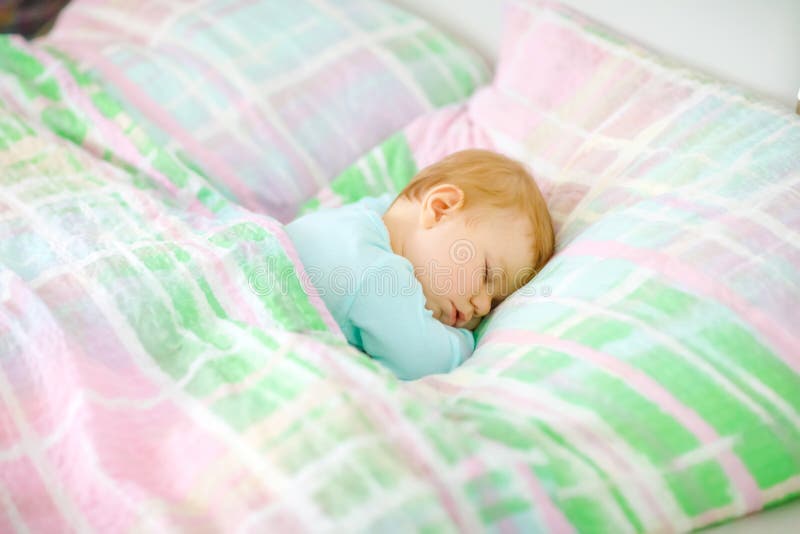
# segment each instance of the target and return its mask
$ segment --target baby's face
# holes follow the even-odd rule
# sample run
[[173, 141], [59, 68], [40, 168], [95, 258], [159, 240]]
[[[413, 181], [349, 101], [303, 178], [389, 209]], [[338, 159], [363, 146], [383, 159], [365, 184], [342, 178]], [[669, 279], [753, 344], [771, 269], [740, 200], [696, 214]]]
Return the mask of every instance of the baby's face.
[[447, 325], [461, 328], [474, 329], [485, 315], [529, 278], [532, 271], [532, 237], [527, 217], [495, 208], [485, 208], [477, 221], [469, 221], [474, 214], [458, 211], [441, 218], [428, 228], [420, 228], [413, 239], [406, 243], [404, 254], [414, 267], [415, 273], [423, 288], [427, 308], [431, 310], [435, 318]]

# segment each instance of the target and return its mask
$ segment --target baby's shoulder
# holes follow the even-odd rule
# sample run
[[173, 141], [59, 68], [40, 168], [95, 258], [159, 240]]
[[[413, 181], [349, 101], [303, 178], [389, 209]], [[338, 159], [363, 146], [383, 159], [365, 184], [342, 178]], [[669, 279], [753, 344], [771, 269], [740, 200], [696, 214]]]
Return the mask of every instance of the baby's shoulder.
[[315, 265], [306, 267], [317, 267], [324, 270], [337, 269], [348, 269], [355, 274], [360, 275], [364, 272], [372, 272], [378, 269], [411, 272], [411, 267], [407, 260], [392, 251], [388, 231], [379, 213], [361, 204], [355, 204], [335, 208], [325, 209], [305, 215], [286, 225], [285, 229], [306, 264], [310, 262]]
[[[285, 228], [292, 238], [296, 237], [306, 240], [342, 245], [364, 242], [374, 242], [381, 245], [384, 240], [380, 227], [382, 223], [378, 214], [370, 211], [361, 206], [348, 205], [342, 207], [323, 209], [305, 215], [287, 224]], [[385, 239], [388, 243], [388, 231]]]

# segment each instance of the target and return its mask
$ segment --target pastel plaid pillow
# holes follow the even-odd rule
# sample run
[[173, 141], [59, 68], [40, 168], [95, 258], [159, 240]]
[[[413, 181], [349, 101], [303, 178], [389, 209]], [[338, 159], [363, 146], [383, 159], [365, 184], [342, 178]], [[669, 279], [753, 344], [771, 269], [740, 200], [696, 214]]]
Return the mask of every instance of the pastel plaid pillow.
[[176, 2], [108, 2], [104, 0], [77, 0], [65, 9], [53, 30], [42, 42], [66, 52], [107, 82], [110, 90], [163, 145], [189, 156], [222, 192], [247, 207], [287, 220], [295, 213], [298, 204], [311, 196], [363, 153], [424, 112], [463, 99], [488, 79], [488, 70], [480, 58], [422, 20], [383, 2], [362, 0], [273, 1], [187, 0]]

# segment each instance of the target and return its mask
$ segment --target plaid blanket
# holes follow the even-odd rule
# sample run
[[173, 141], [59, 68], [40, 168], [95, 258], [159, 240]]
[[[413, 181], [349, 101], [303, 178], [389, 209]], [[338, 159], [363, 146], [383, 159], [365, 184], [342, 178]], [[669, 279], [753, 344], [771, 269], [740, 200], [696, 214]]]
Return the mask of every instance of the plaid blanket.
[[[418, 168], [461, 146], [490, 146], [527, 161], [547, 193], [558, 228], [558, 254], [530, 285], [503, 303], [479, 328], [479, 347], [469, 362], [452, 372], [405, 384], [345, 343], [306, 280], [278, 221], [232, 202], [188, 155], [166, 144], [94, 72], [83, 69], [57, 48], [0, 38], [0, 491], [0, 531], [466, 531], [639, 532], [689, 530], [779, 504], [800, 494], [800, 345], [792, 318], [800, 287], [798, 213], [800, 131], [796, 118], [707, 80], [688, 76], [567, 11], [525, 5], [510, 18], [505, 58], [494, 81], [468, 102], [423, 116], [356, 163], [315, 201], [318, 206], [400, 187]], [[561, 50], [573, 61], [557, 61]]]

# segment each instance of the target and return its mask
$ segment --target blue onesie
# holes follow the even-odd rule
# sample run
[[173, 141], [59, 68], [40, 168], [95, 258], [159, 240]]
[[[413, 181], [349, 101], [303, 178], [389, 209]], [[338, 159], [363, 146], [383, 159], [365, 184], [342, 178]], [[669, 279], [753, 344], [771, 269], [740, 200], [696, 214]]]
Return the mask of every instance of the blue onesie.
[[422, 286], [415, 276], [411, 262], [392, 251], [388, 231], [381, 217], [392, 202], [392, 197], [385, 195], [377, 198], [366, 198], [356, 203], [333, 209], [325, 209], [305, 215], [286, 225], [285, 229], [296, 248], [310, 279], [351, 345], [366, 353], [390, 369], [401, 379], [416, 379], [429, 374], [449, 372], [467, 359], [475, 349], [472, 331], [448, 326], [435, 319], [431, 311], [426, 309]]

